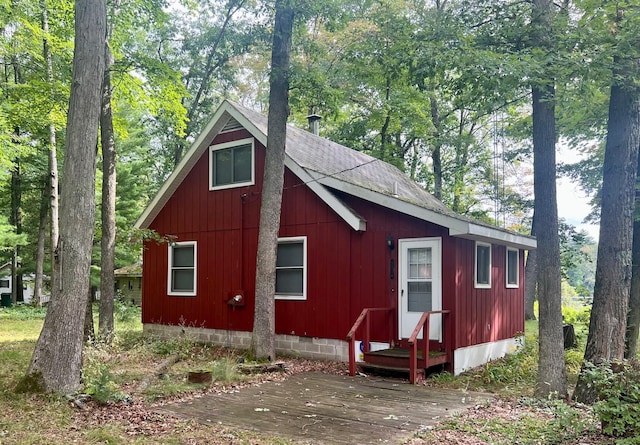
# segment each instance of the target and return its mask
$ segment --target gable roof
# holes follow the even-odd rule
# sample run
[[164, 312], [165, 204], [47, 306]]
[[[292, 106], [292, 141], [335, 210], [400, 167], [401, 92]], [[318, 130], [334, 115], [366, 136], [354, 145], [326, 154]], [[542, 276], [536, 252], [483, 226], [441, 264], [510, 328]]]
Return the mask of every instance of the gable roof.
[[[447, 228], [450, 235], [528, 249], [536, 248], [536, 239], [486, 224], [458, 214], [454, 212], [395, 167], [383, 161], [315, 135], [307, 131], [288, 125], [287, 130], [285, 165], [355, 230], [366, 231], [366, 221], [340, 200], [331, 190], [337, 190]], [[185, 156], [161, 188], [155, 197], [136, 222], [136, 228], [147, 228], [207, 148], [216, 135], [226, 128], [246, 128], [262, 145], [267, 146], [267, 116], [229, 101], [225, 100], [217, 110], [209, 123], [194, 142]]]

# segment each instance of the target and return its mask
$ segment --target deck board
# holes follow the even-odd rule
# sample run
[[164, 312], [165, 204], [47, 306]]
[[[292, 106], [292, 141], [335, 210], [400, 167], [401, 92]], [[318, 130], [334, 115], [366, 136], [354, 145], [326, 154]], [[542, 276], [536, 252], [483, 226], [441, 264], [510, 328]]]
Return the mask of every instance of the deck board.
[[432, 426], [444, 417], [461, 411], [483, 400], [489, 399], [490, 395], [415, 386], [399, 380], [359, 376], [355, 377], [314, 373], [294, 375], [283, 382], [271, 382], [258, 386], [243, 389], [236, 393], [206, 395], [190, 401], [165, 405], [159, 410], [183, 417], [196, 419], [205, 424], [218, 423], [230, 427], [296, 440], [296, 443], [321, 444], [346, 444], [395, 443], [422, 428]]

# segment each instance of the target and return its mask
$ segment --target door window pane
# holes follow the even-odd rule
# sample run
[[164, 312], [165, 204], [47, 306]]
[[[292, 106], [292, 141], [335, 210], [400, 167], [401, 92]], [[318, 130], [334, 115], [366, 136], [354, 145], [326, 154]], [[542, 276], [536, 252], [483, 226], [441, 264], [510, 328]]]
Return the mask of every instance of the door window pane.
[[432, 282], [408, 282], [408, 312], [424, 312], [431, 311], [432, 307]]
[[432, 279], [432, 255], [431, 248], [416, 248], [414, 249], [408, 249], [409, 263], [408, 273], [409, 273], [408, 279]]

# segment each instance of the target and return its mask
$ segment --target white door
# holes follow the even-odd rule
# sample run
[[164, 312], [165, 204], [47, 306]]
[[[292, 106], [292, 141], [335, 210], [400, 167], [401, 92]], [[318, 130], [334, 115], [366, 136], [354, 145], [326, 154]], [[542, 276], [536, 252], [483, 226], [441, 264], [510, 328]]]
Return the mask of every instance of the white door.
[[[441, 238], [420, 238], [399, 240], [399, 252], [400, 256], [399, 273], [399, 330], [400, 338], [409, 338], [424, 312], [442, 310], [441, 273]], [[441, 315], [432, 315], [430, 321], [430, 329], [429, 338], [435, 340], [441, 340]]]

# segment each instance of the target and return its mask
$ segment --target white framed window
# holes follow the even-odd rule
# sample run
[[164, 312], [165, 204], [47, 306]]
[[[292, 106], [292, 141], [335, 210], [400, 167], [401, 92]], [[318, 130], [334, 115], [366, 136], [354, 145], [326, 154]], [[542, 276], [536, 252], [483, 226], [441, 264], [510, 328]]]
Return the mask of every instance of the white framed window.
[[519, 288], [519, 250], [512, 248], [506, 248], [506, 288]]
[[306, 300], [307, 280], [307, 260], [306, 237], [285, 237], [278, 239], [277, 257], [276, 266], [276, 288], [275, 295], [276, 299], [302, 300]]
[[209, 146], [209, 190], [217, 190], [252, 185], [255, 183], [255, 151], [253, 138], [249, 138], [240, 140]]
[[474, 282], [476, 288], [491, 288], [491, 244], [476, 242], [475, 245], [475, 273]]
[[194, 240], [188, 242], [182, 242], [170, 243], [168, 249], [168, 271], [167, 292], [169, 295], [182, 296], [196, 296], [197, 270], [197, 244]]

